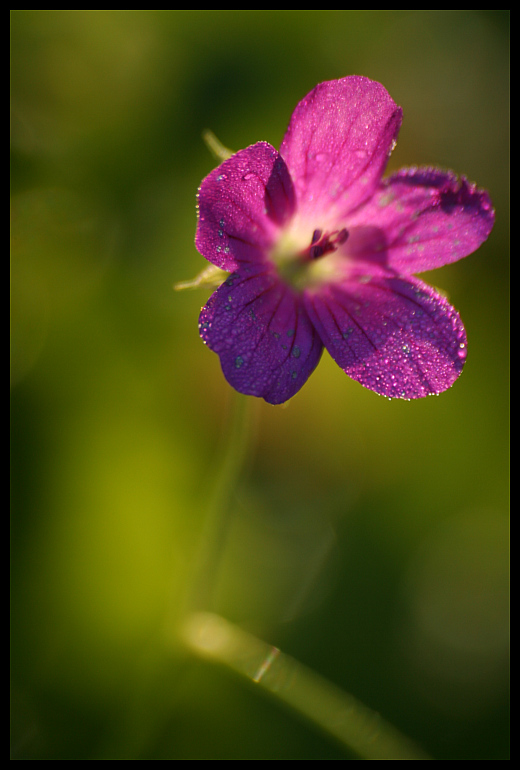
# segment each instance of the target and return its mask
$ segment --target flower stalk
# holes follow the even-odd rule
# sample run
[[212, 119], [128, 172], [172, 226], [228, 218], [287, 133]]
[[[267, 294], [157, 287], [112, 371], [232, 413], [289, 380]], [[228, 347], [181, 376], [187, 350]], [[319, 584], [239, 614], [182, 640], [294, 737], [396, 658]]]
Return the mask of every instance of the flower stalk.
[[364, 759], [371, 760], [419, 760], [432, 759], [426, 753], [382, 718], [379, 714], [366, 707], [351, 695], [343, 691], [277, 648], [246, 632], [220, 616], [209, 613], [195, 613], [188, 618], [183, 630], [185, 642], [191, 650], [202, 657], [224, 665], [243, 678], [267, 692], [279, 702], [291, 707], [318, 728]]
[[267, 642], [247, 632], [215, 613], [215, 588], [233, 514], [231, 499], [250, 452], [253, 433], [252, 399], [236, 394], [233, 400], [231, 417], [222, 460], [211, 497], [187, 606], [180, 629], [181, 639], [190, 651], [197, 656], [227, 667], [239, 676], [268, 693], [278, 702], [290, 707], [322, 731], [364, 759], [431, 759], [420, 748], [374, 712], [350, 695]]
[[216, 475], [206, 514], [199, 550], [195, 563], [195, 567], [188, 607], [189, 612], [215, 609], [215, 587], [217, 583], [219, 570], [233, 516], [231, 499], [251, 450], [253, 433], [253, 402], [240, 394], [234, 394], [232, 402], [227, 434], [222, 452], [222, 460]]

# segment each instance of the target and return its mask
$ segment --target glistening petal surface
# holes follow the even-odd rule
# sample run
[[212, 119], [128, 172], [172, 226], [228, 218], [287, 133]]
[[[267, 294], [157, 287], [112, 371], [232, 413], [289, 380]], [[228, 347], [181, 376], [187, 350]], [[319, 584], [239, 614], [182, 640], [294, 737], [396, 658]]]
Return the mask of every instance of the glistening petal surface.
[[306, 381], [316, 366], [321, 356], [323, 345], [298, 296], [280, 281], [272, 269], [260, 266], [249, 266], [231, 275], [211, 297], [201, 312], [199, 322], [200, 335], [209, 347], [219, 355], [223, 373], [230, 385], [241, 393], [262, 397], [271, 404], [283, 403], [294, 395]]
[[303, 294], [305, 307], [327, 350], [342, 369], [352, 378], [381, 395], [410, 399], [439, 393], [449, 388], [461, 373], [466, 356], [466, 334], [458, 313], [444, 298], [418, 279], [388, 276], [373, 278], [364, 283], [357, 280], [324, 286], [320, 290]]
[[279, 152], [286, 162], [295, 186], [301, 220], [312, 218], [314, 227], [326, 227], [342, 218], [370, 197], [379, 183], [400, 128], [402, 112], [381, 84], [362, 77], [349, 77], [319, 84], [299, 103], [294, 111]]
[[203, 180], [198, 193], [198, 221], [195, 241], [196, 247], [203, 256], [218, 267], [228, 271], [235, 271], [241, 263], [265, 262], [267, 252], [272, 246], [282, 226], [290, 219], [294, 211], [295, 199], [293, 186], [285, 163], [277, 151], [269, 143], [261, 142], [238, 152], [215, 169]]
[[494, 212], [488, 194], [454, 173], [430, 168], [403, 169], [382, 182], [382, 175], [400, 129], [402, 112], [380, 83], [356, 76], [319, 84], [299, 103], [293, 113], [279, 152], [263, 141], [234, 155], [207, 176], [200, 187], [196, 247], [212, 264], [233, 273], [209, 300], [200, 315], [200, 335], [219, 356], [225, 377], [239, 392], [262, 397], [272, 404], [285, 402], [300, 389], [318, 362], [324, 346], [348, 376], [381, 395], [411, 399], [439, 393], [450, 387], [461, 373], [466, 357], [466, 334], [458, 313], [439, 293], [412, 276], [458, 260], [473, 252], [486, 240], [494, 224]]
[[429, 168], [413, 168], [402, 170], [383, 181], [371, 200], [349, 218], [350, 238], [347, 249], [350, 256], [381, 263], [401, 273], [410, 274], [430, 270], [461, 259], [476, 250], [487, 238], [494, 224], [494, 212], [487, 192], [470, 185], [464, 177], [459, 178], [452, 172]]

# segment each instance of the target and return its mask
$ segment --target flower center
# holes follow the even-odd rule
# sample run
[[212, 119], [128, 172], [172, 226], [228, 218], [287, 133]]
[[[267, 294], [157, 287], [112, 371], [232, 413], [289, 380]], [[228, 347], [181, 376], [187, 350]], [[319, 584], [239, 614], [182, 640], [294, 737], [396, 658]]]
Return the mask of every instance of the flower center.
[[339, 245], [345, 243], [348, 237], [348, 231], [344, 227], [342, 230], [324, 234], [318, 229], [314, 230], [310, 245], [304, 254], [308, 252], [310, 259], [317, 259], [337, 249]]
[[332, 280], [338, 271], [338, 261], [344, 259], [340, 255], [336, 258], [330, 256], [348, 239], [348, 232], [346, 228], [328, 233], [317, 228], [313, 232], [310, 244], [302, 250], [288, 234], [281, 237], [270, 257], [278, 269], [280, 277], [298, 291]]

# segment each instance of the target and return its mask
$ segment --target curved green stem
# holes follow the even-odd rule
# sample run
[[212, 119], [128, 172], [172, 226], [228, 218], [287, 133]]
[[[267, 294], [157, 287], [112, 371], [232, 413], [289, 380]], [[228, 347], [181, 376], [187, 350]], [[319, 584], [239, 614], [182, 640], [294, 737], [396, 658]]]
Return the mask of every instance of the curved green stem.
[[241, 676], [275, 696], [278, 701], [288, 705], [364, 759], [431, 759], [423, 751], [374, 712], [334, 685], [275, 647], [241, 629], [213, 612], [215, 603], [215, 586], [232, 519], [230, 500], [244, 466], [250, 445], [252, 398], [234, 394], [233, 409], [222, 461], [211, 498], [188, 609], [180, 634], [188, 648], [197, 655], [224, 664]]
[[190, 648], [199, 655], [228, 666], [235, 672], [269, 692], [279, 701], [291, 707], [365, 760], [419, 760], [432, 759], [416, 745], [374, 712], [354, 698], [283, 652], [241, 629], [218, 615], [207, 613], [196, 613], [189, 617], [183, 630], [185, 640]]

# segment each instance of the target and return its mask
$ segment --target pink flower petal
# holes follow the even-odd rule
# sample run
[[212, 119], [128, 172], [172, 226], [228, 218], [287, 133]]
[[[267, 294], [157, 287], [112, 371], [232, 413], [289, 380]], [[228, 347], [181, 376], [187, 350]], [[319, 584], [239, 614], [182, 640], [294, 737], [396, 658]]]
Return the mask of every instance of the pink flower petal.
[[267, 250], [271, 247], [281, 228], [293, 214], [295, 202], [293, 186], [284, 161], [276, 150], [267, 143], [261, 142], [238, 152], [215, 169], [203, 180], [198, 193], [198, 221], [195, 241], [196, 247], [203, 256], [218, 267], [230, 271], [236, 270], [239, 264], [265, 262]]
[[307, 292], [304, 296], [305, 307], [325, 346], [333, 358], [348, 375], [366, 387], [382, 395], [410, 399], [439, 393], [450, 387], [460, 374], [466, 357], [466, 337], [464, 328], [456, 310], [430, 287], [415, 278], [376, 277], [366, 283], [345, 281], [340, 285], [328, 285], [313, 293]]
[[412, 168], [399, 171], [383, 182], [371, 200], [353, 214], [348, 222], [350, 238], [347, 247], [349, 256], [379, 262], [401, 273], [410, 274], [433, 269], [458, 260], [476, 250], [487, 238], [494, 224], [494, 212], [488, 194], [452, 173], [430, 168]]
[[312, 219], [312, 227], [326, 227], [331, 222], [342, 218], [370, 197], [378, 185], [400, 128], [402, 113], [382, 85], [363, 77], [348, 77], [319, 84], [296, 106], [279, 152], [287, 163], [296, 190], [299, 212], [303, 219]]
[[203, 308], [200, 317], [200, 336], [220, 357], [223, 372], [229, 383], [242, 393], [260, 396], [272, 404], [284, 402], [298, 391], [318, 363], [324, 345], [345, 372], [371, 390], [390, 397], [416, 398], [444, 391], [459, 377], [466, 357], [466, 333], [456, 310], [437, 292], [410, 275], [458, 260], [474, 251], [488, 236], [494, 224], [494, 213], [488, 194], [449, 172], [429, 168], [401, 170], [382, 183], [381, 177], [401, 124], [402, 112], [382, 86], [361, 76], [318, 84], [295, 108], [279, 154], [269, 144], [261, 142], [234, 155], [205, 179], [200, 187], [196, 247], [214, 265], [233, 272]]
[[249, 266], [230, 276], [212, 296], [201, 312], [199, 323], [200, 335], [209, 347], [219, 355], [223, 372], [228, 382], [241, 393], [262, 397], [271, 404], [282, 403], [292, 397], [304, 384], [318, 363], [323, 349], [320, 338], [310, 322], [299, 297], [281, 282], [273, 271], [261, 266]]

